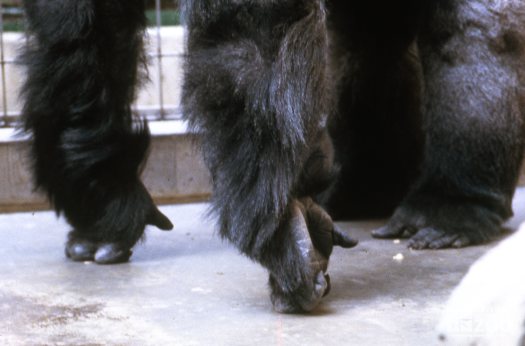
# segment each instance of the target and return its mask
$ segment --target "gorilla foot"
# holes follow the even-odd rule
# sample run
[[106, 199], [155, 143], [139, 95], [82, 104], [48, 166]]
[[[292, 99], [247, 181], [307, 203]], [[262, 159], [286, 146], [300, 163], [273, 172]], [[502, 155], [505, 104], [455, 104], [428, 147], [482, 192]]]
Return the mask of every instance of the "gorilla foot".
[[[65, 253], [68, 258], [74, 261], [93, 261], [98, 264], [113, 264], [127, 262], [132, 254], [132, 248], [137, 241], [142, 237], [146, 225], [152, 225], [166, 231], [172, 229], [173, 225], [170, 220], [155, 207], [151, 198], [143, 186], [139, 185], [139, 192], [143, 198], [141, 207], [139, 203], [133, 204], [139, 206], [138, 210], [150, 210], [145, 216], [144, 222], [136, 221], [125, 225], [116, 233], [105, 233], [99, 230], [111, 230], [115, 224], [121, 224], [132, 218], [125, 215], [120, 215], [120, 222], [116, 221], [111, 218], [105, 220], [95, 227], [90, 228], [81, 226], [69, 233], [67, 242], [65, 248]], [[82, 228], [82, 232], [77, 230]], [[110, 240], [106, 239], [109, 235]]]
[[459, 248], [467, 246], [471, 244], [470, 238], [463, 234], [448, 233], [445, 231], [431, 227], [427, 227], [417, 230], [417, 228], [407, 226], [397, 230], [387, 226], [371, 231], [374, 238], [410, 238], [408, 242], [408, 247], [414, 249], [431, 249], [454, 248]]
[[271, 299], [274, 310], [281, 313], [299, 313], [311, 311], [320, 303], [321, 299], [329, 293], [330, 289], [330, 279], [329, 275], [319, 271], [310, 283], [301, 286], [295, 290], [287, 293], [277, 282], [274, 276], [270, 275], [269, 283], [272, 291], [271, 295]]
[[371, 232], [374, 238], [409, 238], [408, 247], [415, 249], [429, 249], [458, 248], [483, 243], [495, 237], [500, 232], [503, 219], [496, 212], [480, 206], [470, 204], [460, 205], [435, 205], [431, 207], [413, 206], [406, 204], [399, 207], [386, 225]]
[[74, 261], [93, 261], [98, 264], [113, 264], [127, 262], [132, 254], [132, 250], [128, 247], [115, 242], [114, 243], [108, 242], [97, 242], [77, 237], [71, 232], [65, 248], [65, 253], [67, 257]]
[[284, 230], [290, 233], [292, 241], [287, 250], [286, 258], [290, 259], [279, 264], [280, 270], [271, 271], [269, 282], [271, 290], [271, 300], [275, 311], [283, 313], [298, 313], [312, 311], [330, 291], [330, 278], [327, 272], [329, 258], [334, 244], [347, 248], [357, 245], [357, 241], [335, 228], [329, 215], [309, 198], [305, 198], [291, 203], [291, 216]]

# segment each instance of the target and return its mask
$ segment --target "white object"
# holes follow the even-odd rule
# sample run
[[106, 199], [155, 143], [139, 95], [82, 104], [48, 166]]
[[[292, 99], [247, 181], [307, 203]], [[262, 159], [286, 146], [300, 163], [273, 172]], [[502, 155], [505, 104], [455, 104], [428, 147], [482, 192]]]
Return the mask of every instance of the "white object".
[[509, 346], [522, 345], [525, 327], [525, 223], [517, 232], [497, 246], [472, 265], [468, 272], [459, 285], [453, 292], [447, 304], [437, 329], [441, 340], [444, 345]]

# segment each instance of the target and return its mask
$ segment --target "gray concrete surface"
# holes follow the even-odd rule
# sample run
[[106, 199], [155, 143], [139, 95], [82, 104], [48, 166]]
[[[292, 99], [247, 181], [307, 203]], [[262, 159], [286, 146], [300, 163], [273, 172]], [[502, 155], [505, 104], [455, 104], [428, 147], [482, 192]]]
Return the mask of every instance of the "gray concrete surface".
[[[51, 212], [11, 214], [0, 215], [0, 332], [0, 345], [430, 345], [437, 344], [435, 327], [448, 296], [472, 263], [494, 244], [457, 250], [419, 251], [407, 250], [405, 242], [372, 240], [369, 230], [380, 225], [382, 221], [342, 223], [342, 227], [360, 239], [359, 246], [351, 250], [335, 249], [329, 270], [332, 278], [332, 291], [317, 310], [309, 315], [280, 315], [272, 312], [266, 285], [267, 275], [258, 265], [239, 255], [235, 249], [218, 239], [212, 221], [205, 218], [206, 203], [162, 207], [163, 211], [174, 221], [175, 229], [166, 233], [153, 229], [147, 229], [147, 240], [136, 247], [131, 263], [111, 266], [99, 266], [89, 263], [71, 263], [63, 255], [63, 243], [69, 227], [61, 220], [57, 221]], [[525, 219], [525, 189], [520, 189], [515, 200], [516, 216], [508, 225], [514, 229]]]

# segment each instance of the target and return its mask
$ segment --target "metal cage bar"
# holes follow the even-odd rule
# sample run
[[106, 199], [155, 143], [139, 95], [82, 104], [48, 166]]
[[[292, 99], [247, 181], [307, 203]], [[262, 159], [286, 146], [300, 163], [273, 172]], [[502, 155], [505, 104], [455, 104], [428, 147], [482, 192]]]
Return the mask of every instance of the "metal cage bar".
[[0, 126], [4, 127], [8, 125], [8, 121], [7, 114], [8, 110], [7, 101], [6, 76], [6, 70], [5, 63], [6, 65], [4, 50], [4, 42], [3, 38], [4, 34], [4, 25], [3, 21], [4, 11], [4, 4], [0, 3], [0, 70], [1, 86], [0, 84], [1, 92], [2, 105], [1, 114], [1, 119]]

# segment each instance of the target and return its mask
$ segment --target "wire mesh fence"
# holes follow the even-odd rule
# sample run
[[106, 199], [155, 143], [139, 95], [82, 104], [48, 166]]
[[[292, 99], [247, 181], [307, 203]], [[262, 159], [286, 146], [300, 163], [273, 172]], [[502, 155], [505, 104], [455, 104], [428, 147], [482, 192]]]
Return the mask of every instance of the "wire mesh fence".
[[[147, 9], [148, 27], [146, 41], [148, 64], [149, 82], [140, 88], [133, 109], [139, 115], [151, 121], [180, 119], [180, 107], [179, 107], [183, 45], [183, 30], [178, 25], [180, 21], [177, 0], [147, 0]], [[17, 56], [20, 47], [24, 42], [25, 21], [21, 0], [0, 0], [0, 128], [13, 127], [17, 124], [22, 107], [19, 97], [19, 92], [23, 79], [23, 70], [17, 63]]]
[[17, 25], [21, 20], [23, 13], [18, 1], [11, 1], [5, 0], [0, 3], [0, 87], [0, 126], [5, 127], [10, 126], [15, 122], [16, 114], [17, 113], [13, 107], [9, 107], [11, 97], [8, 98], [9, 87], [8, 78], [8, 70], [10, 73], [15, 65], [15, 58], [11, 52], [7, 53], [6, 40], [7, 30], [15, 30]]

